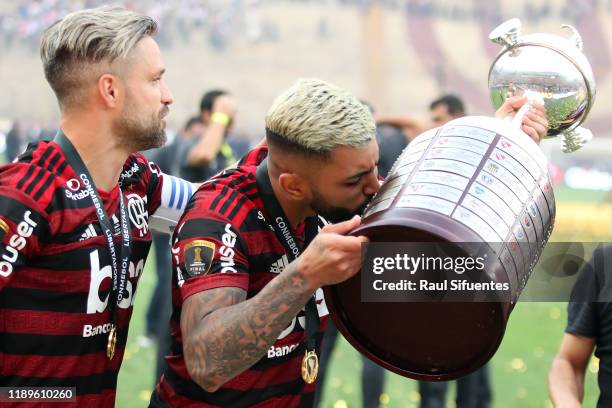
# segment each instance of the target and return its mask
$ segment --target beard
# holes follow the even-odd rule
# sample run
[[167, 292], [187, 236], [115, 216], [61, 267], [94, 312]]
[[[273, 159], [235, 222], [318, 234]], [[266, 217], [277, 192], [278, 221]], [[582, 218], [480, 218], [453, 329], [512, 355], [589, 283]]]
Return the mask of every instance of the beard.
[[317, 191], [314, 191], [311, 207], [316, 213], [332, 223], [337, 223], [351, 219], [355, 215], [361, 215], [367, 206], [372, 197], [368, 197], [361, 205], [353, 209], [329, 205]]
[[116, 124], [115, 129], [119, 140], [119, 144], [131, 152], [141, 151], [163, 146], [166, 141], [165, 125], [162, 118], [167, 115], [170, 109], [164, 105], [161, 110], [146, 118], [142, 118], [136, 115], [132, 106], [128, 105], [123, 114]]

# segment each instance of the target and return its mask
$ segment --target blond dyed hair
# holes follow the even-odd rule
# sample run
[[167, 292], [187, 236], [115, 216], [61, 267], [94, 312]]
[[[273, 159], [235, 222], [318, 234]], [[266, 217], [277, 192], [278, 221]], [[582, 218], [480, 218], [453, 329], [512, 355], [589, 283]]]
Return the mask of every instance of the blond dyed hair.
[[45, 30], [41, 38], [40, 53], [46, 79], [55, 93], [61, 106], [71, 103], [78, 103], [85, 81], [94, 75], [99, 76], [102, 61], [109, 64], [118, 59], [124, 59], [142, 38], [154, 35], [157, 30], [157, 23], [152, 18], [118, 7], [102, 7], [74, 12], [56, 22]]
[[289, 149], [326, 156], [336, 147], [361, 147], [369, 143], [375, 136], [375, 123], [370, 109], [356, 98], [350, 92], [319, 79], [299, 79], [295, 84], [276, 98], [266, 116], [266, 129], [270, 145], [281, 145]]

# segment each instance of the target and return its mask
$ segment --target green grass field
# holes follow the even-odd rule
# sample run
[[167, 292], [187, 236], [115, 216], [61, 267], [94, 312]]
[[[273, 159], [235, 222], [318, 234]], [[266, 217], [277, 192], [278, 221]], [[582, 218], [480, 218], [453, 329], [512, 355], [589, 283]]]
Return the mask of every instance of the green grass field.
[[[491, 363], [495, 408], [534, 407], [544, 408], [553, 406], [547, 398], [547, 375], [552, 360], [559, 346], [566, 320], [566, 305], [559, 303], [519, 303], [511, 315], [503, 342]], [[140, 348], [136, 339], [144, 332], [144, 316], [155, 281], [154, 258], [151, 254], [138, 288], [126, 354], [118, 380], [117, 407], [146, 407], [154, 384], [155, 353], [154, 348]], [[336, 346], [325, 390], [325, 407], [343, 408], [361, 407], [359, 377], [361, 362], [357, 352], [342, 338]], [[393, 374], [388, 373], [385, 393], [382, 398], [382, 405], [391, 408], [417, 407], [419, 399], [415, 382]], [[596, 380], [597, 361], [592, 360], [587, 375], [584, 407], [595, 407], [598, 393]], [[590, 202], [602, 201], [604, 195], [572, 191], [558, 191], [557, 200], [578, 200]], [[448, 407], [453, 407], [454, 388], [451, 387], [448, 397]]]
[[[553, 303], [519, 303], [511, 316], [502, 345], [491, 362], [494, 397], [494, 407], [552, 407], [547, 398], [547, 373], [560, 341], [566, 319], [565, 304]], [[155, 353], [153, 348], [139, 348], [137, 339], [144, 329], [144, 315], [155, 279], [154, 272], [149, 265], [141, 279], [131, 326], [127, 351], [118, 380], [117, 407], [146, 407], [154, 382]], [[325, 407], [360, 407], [359, 375], [361, 362], [357, 352], [342, 338], [336, 346], [325, 390]], [[417, 407], [419, 398], [414, 381], [389, 373], [387, 377], [386, 391], [383, 401], [387, 407]], [[587, 376], [585, 407], [595, 406], [597, 393], [596, 378], [596, 363], [591, 362]], [[454, 396], [454, 389], [450, 387], [448, 407], [454, 407], [450, 397]]]

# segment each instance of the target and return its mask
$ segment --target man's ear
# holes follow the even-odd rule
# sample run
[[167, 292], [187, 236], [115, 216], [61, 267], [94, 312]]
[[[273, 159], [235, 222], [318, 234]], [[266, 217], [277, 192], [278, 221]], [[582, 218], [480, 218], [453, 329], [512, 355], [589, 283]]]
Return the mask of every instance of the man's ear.
[[279, 177], [279, 184], [281, 188], [285, 193], [290, 198], [296, 201], [301, 201], [305, 199], [309, 194], [307, 182], [301, 177], [295, 173], [284, 172]]
[[104, 103], [106, 107], [111, 108], [115, 108], [119, 104], [121, 99], [123, 96], [123, 87], [118, 77], [114, 75], [110, 74], [104, 74], [98, 79], [97, 83], [98, 93], [101, 99]]

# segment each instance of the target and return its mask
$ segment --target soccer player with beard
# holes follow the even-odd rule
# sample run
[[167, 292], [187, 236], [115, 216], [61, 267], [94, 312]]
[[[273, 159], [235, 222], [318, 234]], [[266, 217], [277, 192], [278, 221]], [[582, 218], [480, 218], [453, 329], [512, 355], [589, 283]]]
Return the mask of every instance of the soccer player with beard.
[[33, 144], [14, 162], [0, 168], [0, 387], [75, 387], [76, 406], [114, 406], [117, 377], [124, 351], [136, 288], [151, 242], [150, 228], [166, 229], [177, 221], [192, 191], [192, 184], [163, 174], [136, 151], [162, 146], [165, 140], [165, 120], [173, 99], [163, 80], [164, 68], [159, 49], [152, 37], [157, 27], [153, 19], [119, 8], [100, 8], [72, 13], [50, 27], [43, 33], [40, 49], [45, 75], [58, 100], [61, 113], [60, 130], [53, 141]]
[[[173, 312], [171, 320], [173, 342], [167, 368], [151, 398], [151, 407], [213, 406], [218, 407], [312, 407], [318, 364], [317, 355], [328, 314], [320, 287], [341, 282], [353, 276], [360, 268], [361, 246], [368, 239], [345, 235], [360, 224], [359, 214], [379, 187], [377, 168], [379, 152], [375, 136], [375, 124], [369, 109], [347, 91], [317, 79], [302, 79], [275, 100], [266, 117], [267, 147], [260, 147], [247, 154], [235, 169], [228, 170], [204, 183], [194, 195], [173, 236]], [[546, 119], [540, 106], [532, 129], [537, 139], [546, 133]], [[506, 103], [498, 112], [502, 116], [512, 113], [527, 101], [512, 100]]]
[[[174, 234], [173, 241], [173, 308], [172, 321], [173, 343], [167, 369], [151, 398], [151, 407], [203, 406], [238, 407], [254, 406], [311, 407], [315, 387], [316, 355], [328, 314], [320, 287], [344, 281], [360, 269], [361, 245], [367, 238], [344, 236], [361, 222], [357, 215], [380, 186], [377, 175], [378, 149], [375, 137], [375, 125], [369, 109], [346, 91], [319, 80], [301, 80], [277, 98], [266, 117], [267, 148], [261, 147], [248, 153], [238, 166], [204, 183], [194, 195]], [[327, 226], [328, 221], [340, 223]]]

